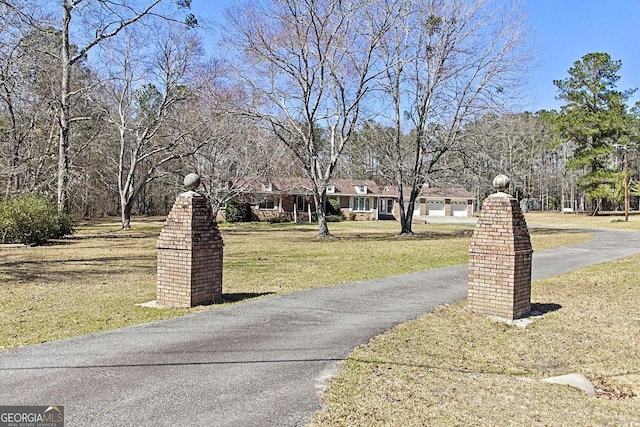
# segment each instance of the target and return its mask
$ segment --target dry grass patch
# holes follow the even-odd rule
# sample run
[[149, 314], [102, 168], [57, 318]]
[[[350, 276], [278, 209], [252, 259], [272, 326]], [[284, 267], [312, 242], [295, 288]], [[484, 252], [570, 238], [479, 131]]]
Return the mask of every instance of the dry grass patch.
[[564, 214], [555, 212], [529, 212], [525, 215], [528, 225], [539, 225], [549, 227], [569, 228], [592, 229], [606, 229], [628, 231], [640, 231], [640, 213], [634, 212], [630, 215], [628, 221], [624, 221], [624, 214], [620, 212], [612, 213], [606, 213], [597, 216], [593, 216], [586, 214], [574, 214], [568, 213]]
[[[640, 254], [620, 261], [593, 266], [568, 274], [534, 283], [532, 301], [557, 307], [525, 329], [494, 321], [468, 312], [465, 303], [444, 307], [413, 322], [400, 326], [360, 347], [345, 361], [342, 373], [332, 381], [330, 391], [325, 395], [326, 406], [310, 425], [327, 426], [393, 425], [414, 426], [486, 425], [571, 426], [579, 425], [622, 426], [640, 425], [640, 289], [638, 271]], [[539, 382], [544, 377], [580, 372], [594, 382], [599, 391], [599, 398], [591, 397], [574, 388]]]
[[157, 235], [130, 237], [72, 238], [46, 246], [0, 249], [0, 348], [8, 348], [125, 326], [180, 315], [187, 310], [165, 310], [153, 311], [133, 304], [155, 299], [156, 258], [154, 248]]
[[[117, 218], [93, 220], [79, 224], [77, 233], [73, 237], [37, 247], [0, 248], [0, 349], [9, 348], [157, 320], [213, 308], [220, 305], [190, 309], [154, 309], [139, 307], [134, 304], [156, 299], [156, 243], [164, 218], [134, 218], [132, 231], [122, 231]], [[415, 224], [415, 237], [398, 237], [398, 224], [394, 222], [345, 222], [331, 224], [331, 229], [338, 239], [314, 239], [318, 229], [315, 225], [275, 224], [243, 224], [220, 227], [225, 243], [223, 289], [225, 299], [229, 304], [249, 298], [423, 270], [468, 262], [468, 248], [473, 226]], [[532, 239], [536, 250], [586, 240], [590, 237], [583, 233], [535, 230]]]
[[397, 237], [397, 223], [357, 223], [351, 222], [330, 225], [336, 239], [316, 239], [317, 227], [288, 224], [280, 225], [257, 224], [221, 229], [225, 243], [224, 280], [225, 292], [265, 292], [280, 293], [321, 286], [325, 286], [460, 264], [468, 262], [467, 254], [472, 228], [447, 226], [420, 226], [419, 235], [412, 237]]

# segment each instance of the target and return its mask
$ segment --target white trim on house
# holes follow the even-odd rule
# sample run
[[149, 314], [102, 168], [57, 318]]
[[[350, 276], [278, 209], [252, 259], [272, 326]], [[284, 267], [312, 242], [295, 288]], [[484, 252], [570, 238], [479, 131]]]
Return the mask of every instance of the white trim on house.
[[375, 206], [370, 197], [351, 197], [350, 204], [350, 208], [352, 212], [371, 212]]
[[381, 215], [393, 215], [394, 198], [384, 197], [379, 197], [378, 200], [378, 214]]
[[366, 184], [364, 183], [360, 183], [353, 186], [356, 192], [356, 194], [367, 194], [368, 190], [368, 188]]

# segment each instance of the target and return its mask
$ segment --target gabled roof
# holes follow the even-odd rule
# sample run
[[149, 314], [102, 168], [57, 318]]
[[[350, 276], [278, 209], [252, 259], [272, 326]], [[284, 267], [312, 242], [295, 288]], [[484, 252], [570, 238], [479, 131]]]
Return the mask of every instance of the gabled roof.
[[[419, 197], [426, 198], [442, 198], [466, 200], [475, 198], [470, 192], [462, 188], [443, 188], [423, 187], [419, 193]], [[386, 186], [381, 194], [391, 197], [397, 197], [399, 193], [399, 190], [397, 186]], [[409, 197], [412, 187], [403, 187], [403, 197]]]
[[[277, 194], [283, 193], [294, 194], [308, 194], [312, 191], [309, 179], [299, 178], [275, 178], [271, 180], [255, 181], [250, 183], [246, 188], [246, 192], [272, 194], [270, 193]], [[271, 185], [270, 191], [265, 189]]]
[[359, 196], [364, 195], [356, 190], [356, 187], [363, 185], [366, 187], [366, 195], [380, 195], [380, 190], [377, 184], [372, 180], [362, 180], [340, 179], [335, 179], [329, 183], [335, 185], [335, 191], [333, 194]]
[[[356, 196], [372, 196], [398, 198], [398, 186], [392, 186], [380, 187], [372, 180], [346, 179], [333, 179], [327, 184], [335, 186], [334, 191], [329, 195]], [[247, 190], [248, 192], [268, 194], [302, 194], [307, 195], [312, 193], [312, 188], [311, 181], [307, 178], [275, 178], [269, 181], [252, 183]], [[463, 200], [474, 199], [474, 195], [462, 188], [439, 188], [423, 187], [419, 195], [420, 197], [435, 198], [445, 198]], [[408, 197], [412, 187], [403, 187], [404, 197]], [[364, 185], [366, 189], [366, 193], [358, 192], [356, 188]], [[265, 190], [269, 187], [269, 183], [271, 186], [270, 190]]]
[[420, 193], [420, 197], [437, 197], [455, 199], [473, 199], [475, 198], [470, 192], [465, 189], [461, 188], [437, 188], [430, 187], [426, 188], [423, 188]]

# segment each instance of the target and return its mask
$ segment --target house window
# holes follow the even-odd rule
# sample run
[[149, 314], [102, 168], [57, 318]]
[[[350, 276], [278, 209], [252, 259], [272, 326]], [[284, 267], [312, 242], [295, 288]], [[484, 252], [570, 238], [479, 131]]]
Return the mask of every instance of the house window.
[[262, 183], [262, 190], [267, 192], [271, 192], [272, 190], [272, 184], [270, 183]]
[[331, 184], [326, 187], [327, 194], [334, 194], [335, 192], [335, 185]]
[[270, 209], [274, 209], [275, 207], [275, 205], [273, 199], [266, 199], [264, 200], [259, 202], [259, 209], [264, 210]]
[[364, 184], [358, 184], [360, 185], [356, 185], [355, 188], [357, 194], [366, 194], [367, 192], [367, 186]]
[[353, 198], [352, 210], [355, 211], [369, 211], [370, 209], [370, 198], [362, 197], [355, 197], [357, 198]]
[[390, 199], [386, 201], [386, 213], [392, 213], [393, 209], [393, 200]]

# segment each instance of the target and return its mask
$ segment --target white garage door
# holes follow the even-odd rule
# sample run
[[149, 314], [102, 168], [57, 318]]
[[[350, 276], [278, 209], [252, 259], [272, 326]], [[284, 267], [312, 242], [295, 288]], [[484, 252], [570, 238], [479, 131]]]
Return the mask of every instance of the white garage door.
[[452, 200], [451, 205], [453, 216], [460, 217], [464, 217], [468, 216], [467, 206], [467, 202], [465, 201], [453, 201]]
[[444, 199], [440, 199], [442, 200], [427, 200], [427, 205], [428, 215], [431, 216], [445, 216], [445, 206]]

